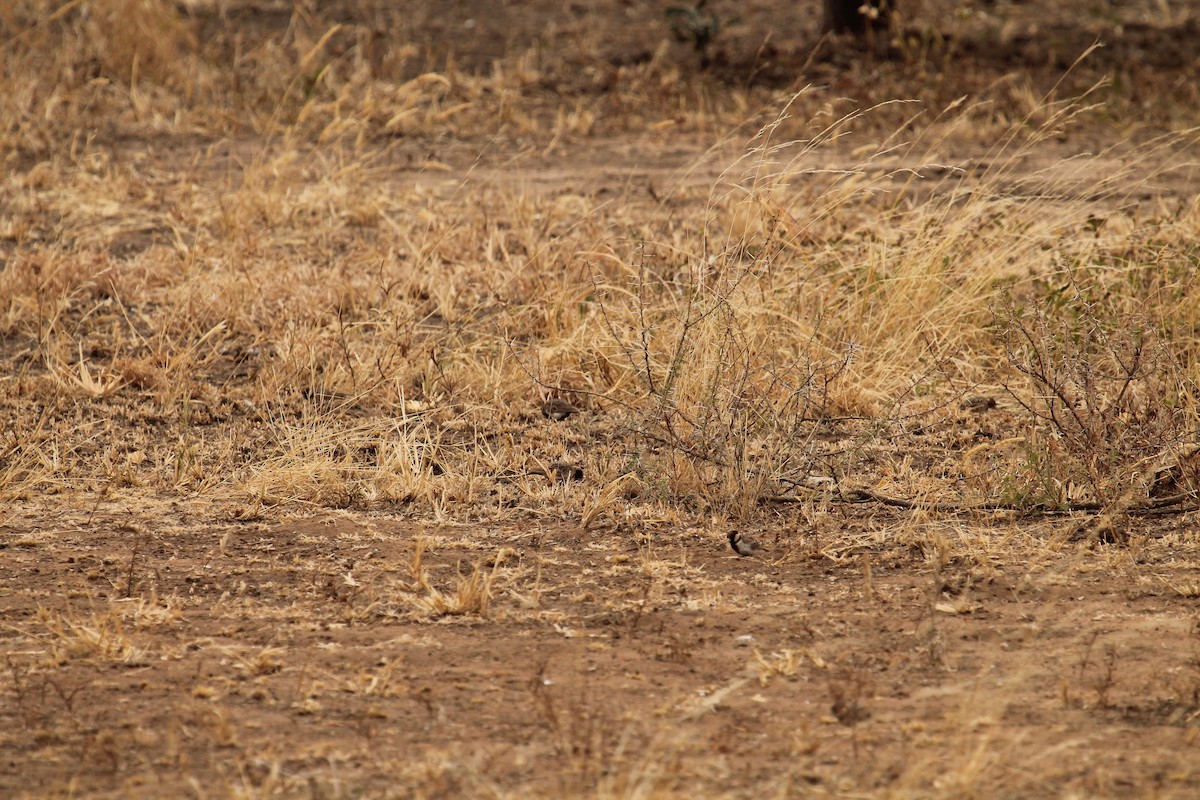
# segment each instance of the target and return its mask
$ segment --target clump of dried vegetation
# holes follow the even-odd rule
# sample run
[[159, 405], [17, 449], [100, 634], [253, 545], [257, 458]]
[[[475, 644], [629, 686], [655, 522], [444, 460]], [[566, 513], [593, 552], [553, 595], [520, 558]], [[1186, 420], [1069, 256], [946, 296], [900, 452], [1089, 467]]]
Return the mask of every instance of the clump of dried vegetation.
[[[1195, 203], [1138, 200], [1161, 169], [1178, 167], [1192, 136], [1184, 131], [1063, 160], [1035, 155], [1104, 105], [1092, 95], [1063, 101], [1050, 94], [997, 110], [995, 99], [950, 103], [937, 114], [895, 103], [844, 113], [800, 90], [738, 148], [736, 135], [691, 164], [711, 180], [682, 180], [652, 198], [519, 190], [478, 173], [445, 184], [433, 159], [403, 180], [395, 175], [395, 139], [492, 129], [512, 138], [581, 136], [602, 109], [579, 105], [548, 132], [536, 75], [558, 65], [517, 61], [480, 78], [447, 66], [410, 77], [416, 52], [394, 47], [395, 63], [374, 61], [353, 32], [297, 16], [284, 41], [262, 40], [250, 51], [212, 16], [185, 16], [165, 3], [18, 4], [5, 12], [7, 212], [0, 324], [8, 364], [3, 496], [166, 494], [240, 499], [242, 516], [281, 504], [404, 508], [434, 518], [501, 518], [516, 512], [584, 514], [751, 513], [763, 498], [803, 497], [813, 487], [881, 487], [922, 503], [1067, 509], [1076, 503], [1109, 506], [1155, 469], [1182, 467], [1178, 489], [1194, 497], [1194, 469], [1168, 461], [1195, 443]], [[951, 424], [963, 395], [1005, 389], [1013, 401], [1009, 445], [950, 440], [928, 449], [938, 468], [919, 469], [891, 448], [914, 428]], [[574, 459], [586, 480], [566, 489], [529, 479], [547, 458]], [[563, 424], [547, 424], [535, 409], [549, 395], [572, 399], [585, 413]], [[648, 79], [670, 84], [663, 60], [620, 75], [631, 94]], [[707, 104], [690, 119], [733, 120], [733, 110]], [[991, 142], [970, 161], [952, 155], [963, 140]], [[637, 111], [649, 115], [655, 98], [640, 95]]]

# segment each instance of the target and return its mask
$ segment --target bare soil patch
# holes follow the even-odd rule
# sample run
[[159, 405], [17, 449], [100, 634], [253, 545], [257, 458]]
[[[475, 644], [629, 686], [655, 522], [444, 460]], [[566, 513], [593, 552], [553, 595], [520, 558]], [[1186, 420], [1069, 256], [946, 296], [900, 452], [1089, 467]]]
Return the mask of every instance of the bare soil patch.
[[[1195, 544], [1163, 528], [1136, 554], [1045, 550], [1054, 525], [927, 523], [947, 536], [1009, 541], [1004, 559], [955, 557], [942, 565], [895, 543], [894, 531], [912, 526], [888, 514], [842, 515], [811, 528], [779, 519], [777, 559], [739, 559], [712, 532], [694, 529], [642, 535], [543, 523], [492, 529], [433, 528], [357, 512], [280, 523], [165, 526], [161, 517], [104, 517], [34, 536], [5, 531], [3, 614], [9, 622], [6, 749], [9, 792], [107, 796], [269, 792], [419, 796], [486, 793], [753, 794], [763, 791], [1056, 797], [1064, 794], [1186, 796], [1198, 787], [1192, 752], [1200, 706], [1200, 635], [1195, 598], [1180, 593], [1200, 581]], [[418, 541], [433, 590], [451, 592], [479, 568], [496, 589], [484, 614], [421, 614], [429, 592], [416, 587], [411, 572]], [[820, 542], [846, 540], [832, 525], [861, 529], [858, 545], [832, 552]]]

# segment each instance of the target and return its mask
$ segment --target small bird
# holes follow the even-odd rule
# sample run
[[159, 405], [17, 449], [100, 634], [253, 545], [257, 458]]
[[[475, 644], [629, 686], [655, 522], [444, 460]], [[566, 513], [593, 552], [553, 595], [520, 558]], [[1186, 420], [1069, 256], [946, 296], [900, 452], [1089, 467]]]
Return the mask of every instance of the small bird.
[[972, 396], [962, 400], [960, 404], [960, 408], [974, 413], [983, 413], [995, 408], [997, 405], [996, 399], [985, 396]]
[[727, 536], [730, 546], [739, 556], [746, 557], [752, 557], [757, 556], [763, 553], [765, 549], [758, 541], [736, 530], [732, 530]]
[[584, 471], [582, 466], [571, 462], [559, 460], [549, 464], [546, 468], [539, 467], [529, 471], [527, 475], [542, 475], [553, 481], [557, 480], [562, 482], [575, 481], [580, 481], [584, 479]]
[[540, 409], [542, 414], [553, 421], [558, 422], [563, 421], [580, 410], [570, 403], [560, 398], [552, 398], [541, 405]]

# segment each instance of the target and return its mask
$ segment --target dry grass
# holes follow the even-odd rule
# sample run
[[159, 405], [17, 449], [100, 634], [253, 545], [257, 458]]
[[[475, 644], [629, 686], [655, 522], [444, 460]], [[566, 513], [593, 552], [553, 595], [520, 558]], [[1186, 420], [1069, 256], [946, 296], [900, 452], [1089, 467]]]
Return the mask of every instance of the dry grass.
[[[397, 572], [350, 559], [280, 617], [324, 597], [338, 626], [554, 626], [566, 639], [592, 619], [543, 607], [543, 598], [571, 591], [586, 606], [605, 583], [604, 613], [633, 638], [659, 607], [755, 609], [690, 563], [658, 554], [651, 532], [691, 530], [706, 548], [712, 531], [734, 522], [773, 529], [771, 564], [848, 564], [856, 601], [884, 608], [898, 602], [872, 568], [901, 552], [921, 567], [917, 647], [925, 664], [952, 669], [944, 627], [981, 609], [974, 587], [999, 578], [1005, 559], [1037, 553], [1018, 590], [1036, 592], [1079, 577], [1068, 562], [1073, 541], [1123, 544], [1132, 583], [1187, 600], [1198, 594], [1195, 576], [1137, 573], [1149, 535], [1129, 520], [1194, 511], [1199, 498], [1200, 202], [1195, 199], [1195, 84], [1173, 70], [1156, 75], [1082, 47], [1025, 71], [1021, 13], [1003, 2], [944, 23], [930, 0], [886, 54], [841, 55], [813, 37], [803, 58], [781, 45], [743, 47], [751, 33], [733, 21], [702, 69], [652, 29], [585, 12], [513, 34], [495, 54], [455, 26], [467, 53], [438, 46], [439, 18], [298, 4], [286, 14], [247, 2], [24, 1], [0, 9], [0, 195], [0, 500], [22, 548], [121, 514], [249, 524], [334, 509], [431, 525], [537, 526], [564, 524], [621, 542], [573, 582], [547, 552], [528, 559], [501, 541], [436, 539], [432, 550], [474, 549], [468, 559], [429, 566], [423, 533]], [[532, 684], [529, 694], [559, 769], [493, 779], [488, 767], [508, 751], [430, 749], [404, 767], [415, 796], [510, 795], [519, 784], [539, 796], [667, 797], [690, 791], [679, 771], [696, 744], [665, 730], [719, 709], [661, 697], [651, 725]], [[78, 731], [88, 726], [53, 670], [182, 658], [194, 641], [160, 642], [192, 608], [181, 594], [142, 592], [139, 543], [106, 588], [124, 602], [47, 608], [11, 629], [45, 654], [8, 665], [30, 731], [46, 723], [33, 695], [57, 696]], [[359, 700], [421, 702], [436, 727], [438, 707], [380, 663], [351, 675], [296, 664], [286, 642], [221, 649], [237, 678], [191, 680], [194, 701], [225, 697], [241, 683], [282, 694], [277, 673], [289, 673], [288, 709], [317, 716], [332, 687]], [[819, 674], [857, 762], [861, 716], [876, 691], [866, 668], [786, 642], [745, 651], [743, 678], [724, 676], [722, 699]], [[1037, 747], [993, 738], [991, 722], [962, 711], [971, 740], [951, 764], [915, 760], [889, 778], [893, 796], [964, 796], [1027, 791], [1002, 764]], [[234, 796], [291, 796], [302, 789], [285, 760], [266, 753], [194, 790]], [[208, 609], [223, 621], [267, 616], [251, 584], [225, 589]], [[1195, 24], [1186, 8], [1167, 15], [1113, 4], [1124, 26]], [[217, 748], [238, 746], [238, 730], [217, 710], [194, 718]], [[1082, 518], [1049, 531], [978, 526], [984, 521], [1068, 514]], [[906, 509], [896, 524], [838, 522], [863, 502]], [[687, 663], [693, 644], [664, 637], [662, 662]], [[558, 422], [538, 410], [552, 396], [580, 410]], [[1108, 708], [1121, 676], [1111, 664], [1108, 685], [1090, 690]], [[975, 60], [990, 44], [1011, 55], [999, 64]], [[867, 786], [865, 766], [834, 793]], [[780, 63], [806, 78], [768, 81]], [[326, 570], [297, 557], [289, 575]], [[226, 559], [234, 546], [227, 533], [210, 559]], [[89, 753], [120, 752], [120, 744], [91, 742]], [[786, 743], [807, 759], [808, 733]]]
[[[1004, 385], [1029, 412], [1030, 438], [1052, 413], [1030, 405], [1064, 380], [1093, 397], [1088, 414], [1122, 414], [1099, 406], [1164, 397], [1174, 411], [1135, 458], [1159, 457], [1195, 430], [1192, 384], [1194, 291], [1185, 276], [1198, 220], [1195, 206], [1147, 207], [1133, 200], [1154, 177], [1148, 164], [1177, 166], [1191, 140], [1186, 134], [1012, 173], [1079, 108], [1064, 103], [1038, 128], [996, 145], [977, 165], [942, 165], [922, 143], [881, 142], [856, 161], [822, 168], [830, 140], [857, 120], [840, 118], [811, 140], [775, 142], [779, 124], [766, 126], [707, 194], [686, 183], [658, 203], [523, 194], [466, 181], [443, 191], [425, 184], [389, 186], [382, 167], [319, 152], [301, 161], [294, 149], [266, 159], [225, 186], [145, 186], [135, 167], [112, 163], [46, 193], [18, 174], [9, 179], [31, 228], [48, 213], [68, 220], [58, 240], [21, 242], [3, 276], [4, 330], [13, 370], [5, 381], [27, 411], [14, 416], [3, 492], [12, 498], [58, 486], [89, 489], [125, 485], [244, 497], [257, 504], [410, 504], [421, 514], [499, 518], [522, 490], [497, 478], [540, 457], [573, 456], [609, 488], [586, 503], [588, 520], [634, 483], [643, 501], [703, 501], [724, 513], [747, 514], [763, 494], [778, 494], [814, 475], [863, 475], [863, 450], [908, 422], [937, 420], [973, 387]], [[612, 430], [606, 449], [584, 453], [578, 425], [550, 431], [534, 414], [546, 392], [571, 398]], [[105, 220], [122, 216], [135, 192], [182, 194], [167, 206], [134, 211], [171, 237], [115, 258], [130, 230]], [[1119, 387], [1079, 382], [1132, 348], [1145, 355]], [[1109, 326], [1111, 335], [1095, 345], [1051, 345], [1061, 325]], [[1039, 475], [1032, 464], [1027, 482], [1054, 483], [1058, 502], [1075, 475]], [[1056, 360], [1027, 388], [1006, 366], [1030, 375], [1030, 358]], [[822, 446], [813, 433], [834, 424], [851, 446]], [[1052, 316], [1089, 296], [1085, 320], [1057, 322]], [[1119, 341], [1133, 321], [1153, 337], [1143, 343]], [[980, 484], [980, 502], [1023, 490]], [[996, 326], [1024, 325], [1022, 342]]]

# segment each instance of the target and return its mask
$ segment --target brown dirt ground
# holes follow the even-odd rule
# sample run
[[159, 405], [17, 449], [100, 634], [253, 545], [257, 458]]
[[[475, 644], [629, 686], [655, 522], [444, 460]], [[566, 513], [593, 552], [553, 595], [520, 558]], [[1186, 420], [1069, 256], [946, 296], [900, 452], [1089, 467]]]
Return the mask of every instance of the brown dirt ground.
[[[1190, 516], [1130, 520], [1118, 547], [1070, 540], [1070, 519], [969, 519], [863, 506], [784, 506], [767, 510], [754, 532], [772, 547], [766, 559], [737, 559], [717, 530], [668, 523], [583, 529], [571, 521], [464, 527], [424, 524], [382, 510], [322, 511], [246, 521], [191, 500], [114, 494], [82, 507], [49, 499], [12, 506], [0, 519], [0, 795], [7, 797], [339, 797], [591, 796], [1200, 797], [1200, 541]], [[548, 192], [577, 184], [594, 190], [677, 179], [702, 148], [629, 137], [488, 172], [485, 178]], [[435, 21], [411, 20], [451, 42], [467, 68], [484, 66], [555, 9], [574, 21], [594, 19], [597, 4], [505, 3], [529, 25], [480, 13], [481, 4], [459, 3]], [[1013, 37], [996, 59], [1061, 59], [1077, 29], [1064, 25]], [[493, 584], [494, 602], [481, 614], [422, 613], [477, 572]], [[614, 37], [613, 60], [645, 58], [657, 39], [633, 23]], [[424, 143], [422, 154], [468, 170], [476, 143]], [[802, 57], [780, 44], [763, 80], [782, 80]], [[260, 3], [245, 24], [285, 26], [291, 14]], [[713, 69], [744, 70], [736, 35]], [[1114, 51], [1127, 54], [1145, 32], [1131, 27]], [[774, 4], [782, 28], [797, 15]], [[1180, 179], [1165, 194], [1185, 196], [1189, 183]], [[802, 16], [796, 27], [811, 34], [816, 24]]]
[[[814, 525], [787, 513], [760, 536], [774, 549], [768, 559], [738, 559], [712, 530], [586, 531], [567, 523], [478, 530], [427, 527], [358, 511], [263, 523], [204, 523], [179, 507], [172, 519], [160, 513], [32, 519], [0, 529], [7, 678], [1, 782], [9, 796], [225, 796], [458, 796], [535, 790], [548, 795], [670, 793], [736, 796], [894, 794], [900, 796], [1192, 796], [1200, 787], [1195, 755], [1200, 715], [1200, 560], [1189, 524], [1139, 526], [1140, 547], [1108, 553], [1065, 543], [1046, 556], [1060, 523], [960, 525], [952, 521], [907, 522], [890, 512], [824, 514]], [[409, 573], [420, 538], [432, 586], [448, 591], [477, 565], [495, 580], [496, 600], [483, 616], [412, 617], [420, 598]], [[902, 543], [916, 528], [952, 539], [1003, 542], [996, 556], [949, 560]], [[60, 666], [50, 672], [28, 666], [48, 656]], [[857, 543], [825, 549], [822, 539]]]

